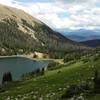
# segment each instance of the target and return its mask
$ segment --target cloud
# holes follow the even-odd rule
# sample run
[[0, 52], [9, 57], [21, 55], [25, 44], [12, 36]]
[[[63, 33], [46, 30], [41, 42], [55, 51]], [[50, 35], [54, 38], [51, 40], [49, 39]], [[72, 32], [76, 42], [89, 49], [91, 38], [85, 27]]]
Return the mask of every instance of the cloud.
[[[54, 28], [58, 29], [59, 28], [74, 29], [78, 29], [82, 28], [87, 29], [95, 29], [100, 27], [100, 19], [99, 21], [100, 15], [100, 9], [99, 0], [54, 0], [51, 2], [48, 0], [40, 0], [33, 2], [33, 0], [26, 2], [25, 3], [26, 0], [23, 2], [20, 2], [20, 0], [0, 0], [0, 3], [3, 4], [14, 7], [21, 9], [29, 13], [35, 17], [39, 19], [51, 27]], [[42, 2], [43, 1], [45, 2]], [[47, 1], [49, 2], [46, 2]]]
[[11, 6], [13, 1], [14, 0], [0, 0], [1, 5], [2, 4]]

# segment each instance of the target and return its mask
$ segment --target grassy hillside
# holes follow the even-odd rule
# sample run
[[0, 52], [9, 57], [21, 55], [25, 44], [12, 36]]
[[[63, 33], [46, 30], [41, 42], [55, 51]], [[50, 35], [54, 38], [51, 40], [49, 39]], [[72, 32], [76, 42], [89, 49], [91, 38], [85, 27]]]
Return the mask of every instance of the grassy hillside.
[[[12, 84], [9, 86], [4, 87], [3, 90], [1, 89], [2, 92], [0, 94], [0, 100], [17, 100], [14, 98], [18, 98], [16, 99], [21, 100], [23, 97], [23, 100], [62, 100], [61, 98], [62, 94], [64, 94], [68, 87], [72, 84], [78, 84], [85, 81], [89, 82], [89, 85], [92, 89], [93, 85], [93, 81], [92, 79], [94, 76], [94, 67], [96, 67], [100, 72], [100, 59], [93, 60], [93, 59], [91, 56], [87, 62], [83, 61], [85, 60], [80, 60], [75, 63], [69, 64], [65, 64], [59, 69], [58, 69], [51, 71], [46, 72], [45, 75], [37, 77], [38, 78], [32, 78], [31, 80], [27, 80], [22, 82], [16, 82]], [[89, 94], [91, 95], [83, 96], [85, 99], [83, 100], [98, 100], [100, 99], [100, 95], [99, 94], [95, 95]], [[80, 99], [78, 100], [82, 100], [84, 99]]]

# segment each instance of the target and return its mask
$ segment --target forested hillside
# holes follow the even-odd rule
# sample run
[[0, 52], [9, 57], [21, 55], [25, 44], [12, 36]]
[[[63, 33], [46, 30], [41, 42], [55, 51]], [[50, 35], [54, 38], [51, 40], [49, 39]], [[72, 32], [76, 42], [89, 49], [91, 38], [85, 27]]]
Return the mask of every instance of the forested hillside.
[[[23, 54], [34, 53], [35, 51], [44, 53], [50, 56], [51, 57], [55, 57], [59, 55], [59, 56], [64, 55], [66, 52], [71, 51], [81, 50], [88, 49], [84, 46], [81, 46], [81, 45], [68, 39], [59, 33], [58, 33], [54, 31], [46, 25], [40, 21], [29, 15], [23, 11], [18, 9], [5, 6], [1, 5], [0, 6], [0, 55], [10, 55]], [[63, 54], [62, 53], [63, 51]]]

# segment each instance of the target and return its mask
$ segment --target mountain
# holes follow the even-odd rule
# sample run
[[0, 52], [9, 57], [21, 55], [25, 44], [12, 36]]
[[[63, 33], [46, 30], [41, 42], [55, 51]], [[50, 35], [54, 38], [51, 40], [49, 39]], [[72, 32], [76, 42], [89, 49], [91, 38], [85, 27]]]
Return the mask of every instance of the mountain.
[[21, 10], [14, 8], [2, 5], [0, 5], [0, 55], [8, 55], [25, 54], [32, 53], [36, 51], [36, 52], [40, 52], [48, 54], [50, 54], [54, 55], [56, 53], [58, 54], [60, 52], [66, 52], [70, 50], [72, 50], [85, 49], [86, 47], [80, 45], [80, 44], [73, 41], [69, 39], [57, 32], [56, 32], [49, 27], [47, 25], [40, 21], [28, 14]]
[[96, 39], [98, 40], [90, 40], [82, 42], [79, 42], [87, 46], [92, 47], [100, 47], [100, 39]]
[[100, 39], [100, 30], [86, 30], [82, 29], [78, 30], [74, 30], [62, 29], [57, 30], [60, 32], [65, 36], [72, 40], [80, 42], [78, 41], [85, 41], [89, 40]]

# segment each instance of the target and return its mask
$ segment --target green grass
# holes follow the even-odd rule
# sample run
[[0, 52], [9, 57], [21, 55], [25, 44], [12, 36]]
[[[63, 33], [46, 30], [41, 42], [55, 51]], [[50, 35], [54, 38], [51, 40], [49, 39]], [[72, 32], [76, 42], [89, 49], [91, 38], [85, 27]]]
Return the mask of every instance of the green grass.
[[[76, 84], [82, 81], [85, 81], [91, 79], [92, 76], [93, 78], [94, 72], [93, 66], [95, 66], [100, 70], [99, 66], [100, 64], [100, 60], [99, 60], [92, 63], [92, 62], [83, 63], [82, 61], [72, 64], [68, 65], [64, 65], [64, 67], [60, 69], [55, 70], [46, 72], [45, 75], [34, 78], [30, 80], [25, 81], [16, 83], [14, 83], [14, 85], [7, 87], [6, 91], [1, 93], [0, 94], [0, 100], [4, 100], [8, 98], [13, 98], [9, 100], [15, 100], [15, 98], [18, 98], [18, 100], [21, 100], [21, 98], [24, 98], [24, 100], [55, 100], [61, 100], [61, 96], [66, 90], [68, 86], [72, 84]], [[100, 99], [100, 95], [92, 96], [91, 94], [89, 97], [85, 97], [88, 98], [85, 100], [98, 100]], [[92, 86], [93, 85], [92, 81], [90, 81], [90, 85]], [[9, 96], [11, 97], [8, 97]]]

